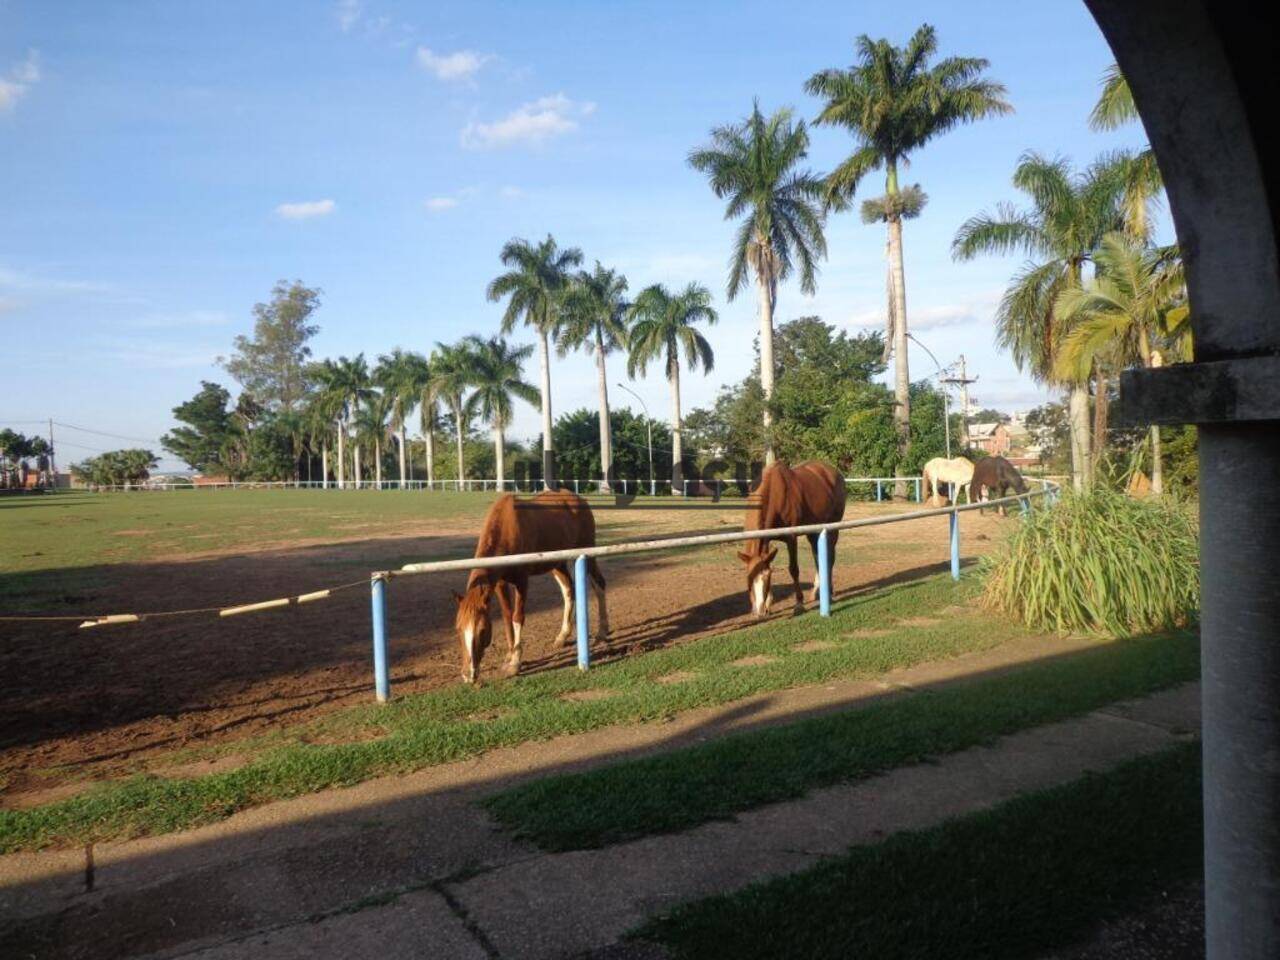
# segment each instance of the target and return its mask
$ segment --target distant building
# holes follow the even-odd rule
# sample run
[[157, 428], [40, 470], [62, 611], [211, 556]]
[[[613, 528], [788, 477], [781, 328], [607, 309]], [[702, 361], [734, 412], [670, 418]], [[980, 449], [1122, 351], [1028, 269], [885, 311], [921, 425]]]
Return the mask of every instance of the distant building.
[[1012, 436], [1008, 425], [996, 422], [970, 424], [968, 429], [970, 446], [983, 451], [990, 456], [1004, 456], [1012, 449]]

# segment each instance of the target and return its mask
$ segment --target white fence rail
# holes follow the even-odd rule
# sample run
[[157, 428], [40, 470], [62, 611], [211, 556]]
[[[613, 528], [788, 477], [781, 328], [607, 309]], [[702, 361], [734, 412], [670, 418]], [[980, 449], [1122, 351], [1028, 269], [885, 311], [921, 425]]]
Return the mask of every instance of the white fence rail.
[[[1052, 503], [1060, 490], [1055, 482], [1031, 478], [1041, 489], [1023, 494], [974, 503], [918, 510], [895, 515], [782, 528], [631, 541], [609, 545], [536, 553], [411, 563], [391, 571], [377, 571], [371, 574], [371, 590], [375, 692], [379, 702], [390, 698], [389, 666], [386, 630], [386, 583], [397, 577], [477, 569], [497, 569], [533, 564], [573, 562], [574, 570], [578, 666], [585, 671], [589, 666], [587, 559], [744, 541], [816, 535], [818, 551], [818, 585], [821, 616], [830, 616], [831, 570], [828, 536], [830, 532], [885, 525], [948, 515], [952, 578], [960, 578], [960, 514], [968, 511], [1019, 505], [1024, 513], [1030, 510], [1032, 499], [1043, 498]], [[898, 478], [858, 478], [891, 481]]]

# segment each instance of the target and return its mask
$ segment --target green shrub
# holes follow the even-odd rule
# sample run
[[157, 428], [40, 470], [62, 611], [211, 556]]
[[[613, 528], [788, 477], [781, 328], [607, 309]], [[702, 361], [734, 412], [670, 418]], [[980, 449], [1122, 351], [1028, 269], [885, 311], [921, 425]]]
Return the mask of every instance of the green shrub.
[[1032, 512], [1002, 550], [986, 561], [985, 606], [1013, 616], [1034, 629], [1125, 636], [1183, 625], [1196, 617], [1199, 597], [1198, 530], [1194, 513], [1185, 505], [1161, 498], [1136, 499], [1097, 487], [1093, 492], [1078, 495], [1064, 490], [1057, 505]]

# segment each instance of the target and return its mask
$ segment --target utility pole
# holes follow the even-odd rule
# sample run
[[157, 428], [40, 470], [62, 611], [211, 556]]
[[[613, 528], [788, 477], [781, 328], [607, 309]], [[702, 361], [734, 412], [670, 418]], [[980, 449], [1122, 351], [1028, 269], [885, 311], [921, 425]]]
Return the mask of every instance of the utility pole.
[[48, 471], [49, 469], [51, 487], [55, 490], [57, 489], [57, 475], [55, 459], [53, 424], [52, 418], [49, 418], [48, 424], [49, 438]]
[[968, 385], [977, 381], [978, 377], [968, 378], [965, 356], [961, 354], [959, 358], [959, 375], [944, 379], [940, 382], [948, 384], [959, 385], [961, 389], [961, 403], [960, 444], [963, 450], [969, 447], [969, 437], [967, 425], [967, 420], [969, 413], [969, 402]]

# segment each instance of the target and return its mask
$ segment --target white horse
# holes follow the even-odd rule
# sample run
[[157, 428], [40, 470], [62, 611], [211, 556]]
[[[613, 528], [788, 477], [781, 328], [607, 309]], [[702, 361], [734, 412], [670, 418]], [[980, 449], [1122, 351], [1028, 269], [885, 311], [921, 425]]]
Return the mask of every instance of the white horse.
[[[936, 502], [939, 495], [939, 483], [956, 484], [965, 494], [966, 502], [971, 503], [970, 485], [973, 479], [975, 467], [974, 463], [965, 457], [950, 458], [934, 458], [925, 464], [922, 473], [926, 491], [932, 484], [932, 493], [929, 497]], [[958, 503], [958, 494], [955, 501]]]

